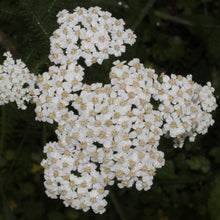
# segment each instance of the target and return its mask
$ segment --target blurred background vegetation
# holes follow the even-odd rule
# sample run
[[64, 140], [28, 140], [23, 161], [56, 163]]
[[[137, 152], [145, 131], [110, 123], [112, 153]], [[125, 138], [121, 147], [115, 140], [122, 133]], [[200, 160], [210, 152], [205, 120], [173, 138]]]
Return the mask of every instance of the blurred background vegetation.
[[[165, 152], [166, 164], [163, 168], [157, 171], [152, 189], [146, 192], [138, 192], [135, 188], [119, 190], [116, 186], [108, 188], [112, 191], [108, 197], [108, 204], [106, 213], [102, 215], [96, 215], [90, 211], [86, 213], [69, 208], [65, 208], [62, 201], [49, 199], [44, 193], [43, 178], [43, 170], [39, 164], [44, 157], [42, 150], [45, 143], [55, 139], [54, 130], [56, 126], [34, 121], [34, 106], [30, 105], [26, 111], [18, 110], [14, 102], [0, 107], [0, 220], [6, 220], [17, 219], [21, 220], [44, 219], [52, 220], [97, 219], [108, 219], [173, 220], [185, 219], [216, 220], [220, 219], [220, 117], [218, 108], [213, 115], [216, 122], [206, 135], [197, 137], [194, 143], [186, 142], [183, 149], [174, 149], [168, 140], [162, 140], [160, 149]], [[40, 74], [47, 70], [51, 64], [48, 59], [49, 49], [49, 37], [58, 26], [56, 22], [56, 15], [61, 8], [71, 10], [78, 6], [86, 7], [99, 6], [104, 10], [110, 11], [114, 17], [123, 18], [127, 28], [133, 29], [137, 36], [137, 41], [133, 47], [127, 47], [126, 53], [119, 59], [127, 61], [137, 56], [145, 66], [155, 68], [158, 73], [164, 72], [168, 75], [172, 73], [185, 75], [192, 74], [195, 81], [203, 85], [210, 80], [216, 89], [215, 93], [219, 106], [220, 83], [220, 1], [216, 0], [135, 0], [109, 0], [0, 0], [0, 61], [3, 61], [3, 53], [9, 49], [15, 58], [21, 58], [32, 72]], [[108, 74], [115, 57], [112, 57], [101, 66], [97, 65], [87, 68], [85, 82], [89, 83], [98, 82], [108, 83]]]

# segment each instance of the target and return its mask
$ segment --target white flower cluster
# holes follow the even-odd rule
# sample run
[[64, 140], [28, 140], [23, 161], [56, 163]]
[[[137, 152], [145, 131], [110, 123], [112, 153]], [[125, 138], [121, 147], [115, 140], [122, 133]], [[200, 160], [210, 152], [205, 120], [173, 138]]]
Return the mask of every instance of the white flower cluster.
[[0, 65], [0, 105], [2, 105], [11, 102], [16, 102], [18, 107], [22, 109], [26, 109], [26, 102], [29, 102], [33, 97], [37, 95], [36, 93], [35, 95], [35, 87], [36, 77], [35, 75], [30, 73], [28, 69], [25, 65], [21, 60], [17, 60], [15, 61], [9, 51], [3, 55], [6, 57], [6, 58], [3, 64], [4, 65]]
[[171, 77], [167, 76], [163, 76], [162, 83], [157, 95], [153, 97], [160, 102], [159, 110], [163, 112], [163, 117], [164, 123], [163, 128], [164, 132], [167, 132], [170, 137], [174, 138], [175, 142], [174, 147], [182, 147], [185, 139], [188, 136], [190, 141], [194, 141], [196, 134], [203, 134], [207, 133], [208, 127], [214, 124], [214, 119], [213, 121], [211, 113], [217, 106], [215, 97], [213, 96], [214, 88], [211, 87], [211, 83], [209, 82], [203, 87], [193, 81], [191, 75], [184, 77], [180, 75], [177, 76], [172, 73]]
[[1, 69], [0, 80], [4, 83], [0, 83], [0, 91], [1, 105], [10, 101], [16, 101], [20, 107], [24, 108], [23, 101], [31, 101], [35, 103], [36, 120], [52, 123], [56, 122], [58, 126], [56, 130], [58, 142], [49, 142], [44, 148], [47, 158], [41, 162], [45, 170], [45, 182], [46, 192], [49, 197], [63, 199], [65, 205], [85, 211], [91, 209], [96, 213], [103, 213], [107, 204], [105, 198], [109, 193], [105, 186], [117, 183], [119, 188], [135, 186], [139, 190], [147, 190], [151, 188], [156, 170], [165, 164], [164, 153], [157, 149], [161, 136], [166, 135], [174, 139], [174, 147], [182, 147], [187, 136], [192, 142], [197, 134], [205, 134], [207, 130], [214, 122], [211, 113], [216, 107], [216, 100], [213, 94], [214, 90], [209, 82], [204, 87], [192, 81], [191, 74], [186, 77], [173, 75], [169, 76], [162, 75], [158, 77], [154, 70], [145, 68], [136, 57], [128, 63], [115, 61], [109, 76], [112, 83], [105, 85], [98, 83], [88, 85], [83, 83], [84, 69], [78, 62], [79, 58], [83, 57], [87, 66], [97, 62], [101, 64], [111, 54], [118, 56], [126, 50], [124, 44], [134, 44], [135, 36], [131, 30], [124, 30], [124, 21], [113, 18], [109, 12], [103, 12], [98, 6], [87, 10], [83, 8], [76, 8], [72, 14], [64, 10], [58, 13], [58, 21], [60, 25], [51, 38], [51, 53], [50, 58], [56, 65], [50, 67], [48, 71], [37, 77], [30, 73], [21, 61], [14, 61], [7, 52], [7, 59]]
[[56, 30], [54, 31], [53, 35], [50, 39], [51, 45], [51, 53], [49, 57], [51, 61], [57, 64], [68, 65], [74, 61], [77, 61], [80, 57], [84, 58], [87, 66], [97, 63], [101, 64], [104, 59], [108, 59], [110, 55], [120, 56], [125, 50], [124, 44], [128, 44], [132, 45], [135, 41], [136, 37], [130, 29], [124, 30], [124, 21], [121, 19], [117, 19], [111, 16], [111, 13], [102, 11], [99, 7], [92, 7], [87, 10], [84, 8], [77, 7], [73, 13], [69, 13], [66, 9], [58, 13], [58, 22], [61, 26]]
[[[158, 77], [154, 70], [145, 68], [138, 59], [133, 59], [129, 63], [116, 61], [110, 72], [111, 84], [104, 85], [97, 83], [90, 85], [82, 84], [80, 93], [68, 94], [72, 97], [65, 102], [65, 98], [55, 95], [58, 101], [54, 102], [55, 116], [50, 118], [50, 111], [43, 115], [47, 121], [54, 119], [58, 124], [57, 134], [58, 142], [48, 143], [43, 150], [47, 154], [47, 158], [42, 163], [45, 169], [45, 185], [47, 195], [53, 198], [60, 196], [66, 206], [70, 205], [74, 208], [86, 211], [91, 207], [95, 213], [101, 213], [105, 211], [106, 200], [104, 199], [108, 192], [105, 187], [112, 184], [116, 181], [119, 188], [135, 186], [139, 190], [146, 190], [150, 189], [157, 168], [161, 168], [164, 164], [164, 154], [157, 149], [161, 135], [167, 134], [175, 140], [175, 146], [182, 147], [184, 139], [188, 136], [192, 142], [197, 133], [207, 133], [207, 127], [214, 123], [210, 112], [216, 108], [216, 101], [213, 95], [213, 89], [209, 83], [203, 87], [192, 81], [191, 75], [184, 77], [175, 75]], [[46, 77], [46, 81], [58, 93], [60, 87], [57, 82], [64, 80], [50, 80]], [[57, 110], [57, 103], [63, 102], [63, 108]], [[157, 108], [151, 102], [152, 98], [159, 103]], [[53, 79], [60, 75], [60, 69], [57, 70]], [[44, 101], [45, 105], [53, 103]], [[74, 111], [69, 109], [69, 104]], [[72, 70], [73, 75], [77, 74]]]
[[52, 66], [50, 67], [48, 72], [43, 73], [43, 74], [38, 76], [37, 81], [38, 88], [37, 90], [39, 94], [38, 99], [34, 102], [36, 103], [36, 107], [35, 111], [37, 120], [49, 122], [49, 123], [58, 122], [65, 118], [69, 110], [68, 106], [73, 99], [73, 94], [81, 89], [83, 84], [82, 83], [84, 73], [83, 68], [75, 63], [73, 63], [68, 66], [60, 66], [62, 67]]

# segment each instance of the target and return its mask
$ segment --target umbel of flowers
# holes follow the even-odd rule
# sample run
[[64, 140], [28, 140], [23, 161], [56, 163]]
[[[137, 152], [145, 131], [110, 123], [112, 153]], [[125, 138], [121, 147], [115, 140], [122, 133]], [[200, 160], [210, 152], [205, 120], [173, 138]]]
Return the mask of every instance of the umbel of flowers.
[[[87, 66], [97, 63], [101, 64], [104, 59], [108, 59], [109, 55], [120, 56], [125, 50], [125, 44], [133, 45], [136, 37], [130, 29], [124, 30], [124, 20], [112, 17], [110, 13], [103, 11], [98, 7], [92, 7], [88, 9], [77, 7], [72, 14], [65, 10], [58, 13], [58, 21], [60, 25], [50, 38], [51, 46], [49, 59], [56, 64], [51, 66], [47, 72], [37, 76], [31, 73], [21, 60], [14, 60], [9, 52], [5, 53], [6, 59], [0, 67], [0, 103], [16, 102], [19, 108], [25, 109], [27, 102], [35, 103], [36, 120], [52, 123], [56, 122], [58, 126], [56, 130], [57, 142], [49, 142], [43, 147], [47, 157], [41, 163], [45, 170], [44, 174], [46, 193], [49, 197], [62, 199], [65, 205], [85, 211], [91, 209], [96, 213], [104, 213], [107, 202], [105, 198], [108, 194], [107, 185], [113, 185], [116, 180], [119, 188], [135, 186], [139, 190], [147, 190], [151, 188], [156, 170], [165, 164], [164, 153], [157, 149], [161, 135], [166, 135], [174, 140], [174, 147], [182, 147], [186, 137], [193, 142], [197, 134], [205, 134], [207, 130], [214, 122], [211, 113], [216, 107], [216, 100], [213, 95], [214, 89], [209, 81], [204, 87], [193, 81], [191, 74], [185, 77], [173, 74], [169, 76], [164, 75], [158, 76], [153, 69], [145, 68], [137, 58], [130, 61], [115, 61], [109, 75], [111, 83], [107, 84], [95, 83], [90, 85], [83, 83], [84, 69], [78, 62], [79, 58], [83, 58]], [[153, 105], [152, 100], [158, 102], [157, 106]]]

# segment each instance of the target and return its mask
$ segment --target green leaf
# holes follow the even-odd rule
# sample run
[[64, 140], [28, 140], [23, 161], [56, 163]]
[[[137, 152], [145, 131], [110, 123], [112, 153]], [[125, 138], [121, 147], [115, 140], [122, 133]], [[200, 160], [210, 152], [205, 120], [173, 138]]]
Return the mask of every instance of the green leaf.
[[175, 169], [173, 161], [169, 160], [166, 160], [165, 165], [165, 166], [158, 170], [157, 173], [158, 178], [164, 180], [168, 180], [176, 178]]
[[73, 220], [74, 220], [77, 219], [75, 220], [79, 219], [79, 211], [76, 210], [71, 208], [68, 208], [65, 213], [67, 218]]
[[15, 220], [14, 214], [12, 212], [10, 208], [7, 200], [3, 190], [3, 184], [1, 178], [0, 179], [0, 194], [3, 206], [3, 209], [5, 217], [6, 220]]
[[186, 160], [185, 155], [185, 154], [181, 152], [182, 153], [177, 154], [177, 157], [176, 155], [174, 159], [175, 165], [178, 169], [185, 170], [188, 168], [187, 164], [185, 162], [185, 158]]
[[26, 210], [24, 212], [25, 217], [26, 215], [26, 219], [41, 219], [42, 216], [45, 209], [44, 205], [43, 204], [43, 203], [33, 200], [29, 201], [25, 201], [24, 206], [24, 207]]
[[219, 42], [220, 36], [220, 30], [218, 29], [216, 29], [212, 31], [211, 32], [207, 37], [208, 37], [207, 47], [208, 45], [208, 53], [210, 57], [212, 57], [214, 62], [220, 62], [220, 52], [219, 54], [220, 48], [220, 40]]
[[220, 207], [220, 181], [219, 183], [215, 185], [210, 194], [210, 196], [208, 202], [208, 207], [210, 215], [213, 220], [220, 220], [220, 211], [219, 213]]
[[48, 216], [48, 220], [62, 220], [63, 219], [63, 215], [59, 212], [57, 211], [53, 211], [49, 213]]
[[25, 183], [21, 186], [23, 187], [21, 189], [23, 190], [21, 190], [24, 195], [30, 195], [34, 192], [35, 188], [35, 186], [31, 183]]
[[0, 157], [0, 168], [2, 168], [6, 166], [7, 162], [8, 161], [4, 158]]
[[191, 158], [188, 162], [189, 167], [193, 170], [198, 170], [196, 171], [200, 170], [204, 173], [207, 173], [210, 169], [210, 161], [204, 157], [202, 156], [198, 156]]
[[5, 153], [5, 159], [8, 160], [13, 160], [15, 157], [15, 152], [12, 150], [6, 150]]
[[216, 147], [214, 148], [210, 151], [210, 155], [213, 156], [216, 163], [220, 163], [220, 147]]
[[2, 0], [0, 3], [0, 16], [1, 20], [7, 20], [11, 18], [12, 16], [13, 18], [13, 8], [12, 10], [13, 5], [10, 0]]

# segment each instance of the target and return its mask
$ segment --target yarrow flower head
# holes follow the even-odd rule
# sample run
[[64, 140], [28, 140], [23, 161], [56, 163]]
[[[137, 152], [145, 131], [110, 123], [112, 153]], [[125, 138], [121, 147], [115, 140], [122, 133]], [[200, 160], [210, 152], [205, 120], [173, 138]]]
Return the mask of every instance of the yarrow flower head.
[[59, 12], [57, 16], [60, 27], [54, 31], [53, 35], [50, 39], [51, 43], [51, 53], [49, 57], [51, 61], [56, 64], [60, 64], [64, 65], [69, 64], [73, 61], [77, 61], [80, 57], [84, 58], [86, 65], [89, 66], [95, 63], [101, 64], [104, 59], [108, 59], [110, 55], [120, 56], [125, 50], [124, 44], [128, 44], [132, 45], [135, 41], [136, 37], [130, 29], [124, 30], [124, 21], [121, 19], [117, 19], [111, 16], [111, 13], [102, 11], [100, 7], [92, 7], [87, 10], [84, 8], [77, 7], [72, 14], [65, 10]]
[[[164, 153], [157, 149], [161, 136], [166, 135], [174, 140], [174, 147], [182, 147], [186, 137], [193, 142], [197, 134], [205, 134], [210, 126], [214, 123], [211, 113], [217, 107], [210, 81], [204, 87], [192, 81], [191, 74], [185, 77], [173, 74], [169, 76], [163, 75], [159, 77], [153, 69], [145, 68], [137, 57], [128, 62], [119, 60], [114, 62], [109, 74], [110, 84], [94, 83], [90, 85], [83, 83], [84, 69], [79, 63], [79, 58], [84, 58], [85, 63], [88, 67], [94, 63], [100, 63], [111, 55], [120, 56], [125, 50], [125, 44], [133, 45], [136, 37], [130, 29], [124, 30], [124, 20], [113, 18], [109, 12], [104, 12], [98, 7], [92, 7], [88, 9], [77, 7], [72, 14], [65, 10], [57, 13], [59, 28], [54, 31], [51, 41], [50, 60], [55, 63], [47, 72], [37, 76], [32, 75], [21, 60], [14, 61], [9, 52], [5, 54], [7, 58], [0, 68], [0, 104], [16, 101], [19, 108], [25, 109], [25, 102], [32, 102], [36, 104], [36, 120], [52, 123], [56, 122], [58, 126], [56, 130], [57, 142], [49, 142], [44, 147], [44, 152], [47, 157], [41, 164], [44, 168], [44, 172], [46, 193], [49, 197], [62, 199], [65, 205], [85, 211], [91, 209], [96, 213], [103, 213], [107, 204], [106, 197], [109, 192], [105, 186], [112, 185], [116, 182], [119, 188], [136, 186], [137, 190], [150, 190], [156, 170], [165, 164]], [[152, 100], [158, 103], [156, 107]]]
[[18, 107], [22, 109], [26, 109], [26, 102], [32, 101], [30, 100], [37, 95], [35, 88], [36, 77], [34, 74], [30, 73], [28, 69], [25, 65], [21, 60], [17, 60], [15, 61], [9, 51], [3, 55], [7, 58], [6, 59], [3, 64], [4, 65], [0, 65], [0, 105], [7, 104], [5, 103], [12, 102], [16, 102]]

